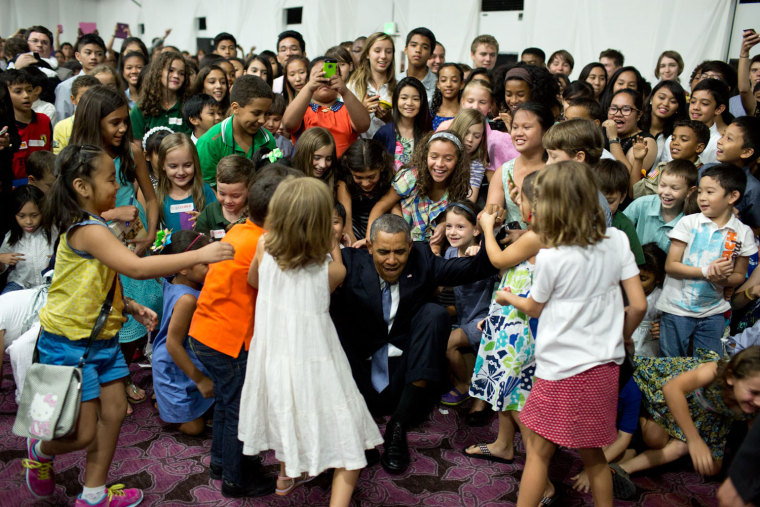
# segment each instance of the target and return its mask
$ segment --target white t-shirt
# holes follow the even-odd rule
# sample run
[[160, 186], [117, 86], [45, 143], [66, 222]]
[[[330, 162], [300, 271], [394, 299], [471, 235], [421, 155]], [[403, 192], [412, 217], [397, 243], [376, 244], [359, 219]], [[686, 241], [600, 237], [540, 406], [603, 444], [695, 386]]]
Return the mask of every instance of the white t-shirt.
[[5, 349], [26, 331], [24, 325], [31, 315], [33, 302], [39, 290], [35, 288], [15, 291], [10, 292], [0, 295], [0, 331], [5, 331], [4, 345]]
[[273, 80], [273, 82], [272, 89], [273, 93], [283, 93], [284, 85], [284, 75], [281, 75]]
[[609, 236], [591, 247], [565, 246], [540, 250], [536, 258], [531, 295], [535, 301], [546, 304], [538, 321], [536, 340], [536, 377], [551, 381], [561, 380], [581, 373], [599, 365], [614, 362], [621, 365], [624, 358], [623, 332], [624, 310], [620, 281], [639, 275], [639, 271], [626, 234], [610, 226], [605, 234]]
[[[737, 250], [738, 256], [747, 257], [755, 253], [758, 249], [751, 229], [733, 216], [721, 229], [709, 218], [701, 213], [683, 216], [669, 234], [670, 238], [687, 243], [683, 254], [682, 263], [688, 266], [705, 267], [721, 256], [724, 250], [735, 240], [741, 241], [741, 247]], [[661, 296], [656, 306], [661, 311], [680, 316], [702, 318], [722, 313], [730, 309], [730, 304], [724, 297], [723, 289], [704, 279], [678, 279], [666, 275]]]

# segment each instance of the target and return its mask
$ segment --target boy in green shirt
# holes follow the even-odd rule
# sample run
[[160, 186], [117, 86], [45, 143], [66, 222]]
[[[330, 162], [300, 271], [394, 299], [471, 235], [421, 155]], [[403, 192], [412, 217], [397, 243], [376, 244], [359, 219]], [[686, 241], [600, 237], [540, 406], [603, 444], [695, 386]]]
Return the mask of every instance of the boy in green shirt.
[[197, 218], [195, 230], [210, 236], [215, 240], [223, 238], [230, 226], [245, 222], [248, 215], [247, 210], [247, 202], [249, 181], [255, 167], [252, 161], [240, 155], [234, 154], [222, 158], [216, 168], [216, 184], [218, 201], [207, 205]]
[[230, 95], [232, 116], [210, 128], [198, 141], [196, 145], [204, 181], [216, 189], [216, 175], [217, 165], [223, 157], [235, 154], [251, 159], [254, 153], [262, 147], [276, 149], [275, 137], [263, 127], [273, 98], [271, 88], [257, 76], [245, 75], [237, 79]]

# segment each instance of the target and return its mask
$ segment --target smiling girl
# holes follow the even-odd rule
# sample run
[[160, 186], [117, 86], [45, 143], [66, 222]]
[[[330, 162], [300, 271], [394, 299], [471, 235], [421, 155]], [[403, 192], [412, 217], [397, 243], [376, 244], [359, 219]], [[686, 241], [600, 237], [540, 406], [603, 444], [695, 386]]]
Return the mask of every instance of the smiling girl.
[[388, 35], [377, 31], [367, 38], [359, 59], [359, 63], [347, 84], [352, 93], [362, 102], [370, 115], [371, 123], [369, 129], [361, 136], [370, 139], [391, 117], [390, 105], [396, 87], [395, 70], [395, 47], [392, 38]]
[[685, 91], [676, 81], [664, 80], [656, 85], [643, 107], [640, 125], [643, 130], [648, 132], [654, 137], [657, 144], [657, 156], [654, 162], [653, 166], [661, 161], [667, 145], [666, 141], [673, 133], [675, 121], [688, 119], [688, 112], [686, 104]]
[[120, 61], [120, 72], [125, 88], [125, 93], [129, 101], [129, 106], [131, 110], [135, 104], [135, 100], [139, 95], [139, 89], [138, 85], [140, 81], [140, 75], [143, 68], [148, 64], [147, 57], [141, 52], [137, 51], [133, 51], [126, 54]]
[[334, 167], [337, 163], [336, 148], [334, 138], [327, 129], [320, 127], [311, 127], [303, 133], [296, 144], [292, 161], [293, 167], [301, 171], [306, 175], [320, 179], [326, 182], [332, 191], [333, 188], [334, 176]]
[[607, 113], [607, 118], [602, 125], [607, 137], [607, 148], [617, 160], [623, 163], [630, 172], [633, 166], [633, 153], [631, 149], [634, 143], [638, 139], [646, 143], [647, 154], [642, 163], [642, 169], [648, 172], [652, 166], [657, 155], [657, 144], [651, 134], [639, 128], [638, 123], [642, 113], [642, 99], [640, 94], [634, 90], [626, 88], [613, 93]]
[[438, 76], [438, 80], [431, 104], [431, 114], [433, 115], [432, 126], [433, 130], [437, 129], [443, 121], [450, 120], [456, 115], [460, 108], [460, 98], [462, 86], [464, 79], [464, 74], [460, 66], [455, 63], [448, 62], [443, 64], [440, 69]]
[[423, 135], [431, 130], [431, 120], [428, 107], [426, 90], [421, 82], [413, 77], [405, 77], [398, 84], [393, 96], [393, 121], [386, 124], [375, 133], [373, 139], [381, 142], [394, 157], [394, 168], [396, 172], [410, 162], [415, 145]]
[[669, 80], [678, 82], [680, 74], [681, 74], [684, 68], [684, 63], [682, 57], [678, 52], [671, 50], [664, 51], [659, 57], [654, 72], [655, 77], [662, 81]]
[[160, 168], [157, 192], [158, 201], [161, 205], [161, 221], [164, 226], [172, 231], [187, 230], [193, 229], [197, 216], [209, 204], [217, 200], [216, 196], [210, 186], [203, 182], [197, 152], [193, 143], [185, 134], [174, 133], [168, 136], [162, 141], [159, 149], [158, 164]]
[[374, 220], [389, 211], [395, 205], [401, 201], [402, 215], [411, 227], [411, 236], [413, 241], [428, 241], [440, 250], [440, 244], [444, 237], [445, 225], [438, 220], [451, 201], [460, 201], [466, 199], [470, 191], [469, 182], [469, 158], [460, 139], [455, 134], [444, 131], [422, 137], [415, 151], [411, 167], [402, 169], [395, 177], [392, 186], [373, 208], [368, 219], [367, 231], [369, 231]]
[[137, 106], [133, 108], [130, 114], [132, 129], [135, 138], [141, 139], [148, 130], [158, 126], [166, 126], [177, 132], [181, 132], [188, 135], [192, 133], [191, 126], [183, 123], [182, 106], [188, 88], [188, 83], [185, 77], [186, 68], [184, 60], [181, 54], [174, 52], [166, 52], [160, 54], [151, 64], [141, 87], [139, 100]]
[[206, 93], [215, 99], [219, 104], [219, 109], [225, 114], [230, 105], [228, 80], [222, 68], [216, 65], [211, 65], [201, 69], [196, 77], [189, 95], [192, 96], [201, 93]]

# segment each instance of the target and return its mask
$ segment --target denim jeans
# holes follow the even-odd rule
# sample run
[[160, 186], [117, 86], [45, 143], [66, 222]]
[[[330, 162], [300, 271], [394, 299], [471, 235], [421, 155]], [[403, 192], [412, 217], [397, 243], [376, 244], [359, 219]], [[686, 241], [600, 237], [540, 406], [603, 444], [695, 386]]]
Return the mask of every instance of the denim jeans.
[[24, 289], [24, 287], [14, 282], [8, 282], [3, 290], [1, 294], [3, 294]]
[[189, 342], [192, 349], [200, 361], [207, 369], [214, 386], [215, 408], [213, 418], [211, 457], [211, 463], [216, 466], [220, 464], [223, 468], [223, 480], [238, 486], [243, 486], [242, 464], [243, 460], [243, 444], [238, 438], [239, 409], [242, 389], [245, 378], [248, 352], [242, 348], [238, 357], [234, 358], [217, 351], [190, 337]]
[[660, 322], [660, 348], [662, 356], [669, 357], [681, 357], [686, 356], [690, 340], [693, 336], [693, 350], [700, 348], [711, 350], [723, 355], [722, 339], [727, 319], [721, 314], [700, 318], [678, 316], [663, 312]]

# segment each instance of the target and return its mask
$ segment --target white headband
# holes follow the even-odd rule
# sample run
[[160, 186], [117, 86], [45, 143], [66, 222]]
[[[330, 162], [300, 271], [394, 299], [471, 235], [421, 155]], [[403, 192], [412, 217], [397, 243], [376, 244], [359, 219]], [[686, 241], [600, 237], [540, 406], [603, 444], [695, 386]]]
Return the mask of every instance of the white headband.
[[150, 136], [159, 131], [164, 130], [168, 131], [170, 134], [175, 132], [168, 127], [164, 126], [159, 126], [152, 128], [148, 131], [147, 131], [142, 140], [142, 147], [144, 152], [146, 149], [146, 143]]
[[441, 131], [443, 132], [438, 132], [433, 135], [429, 140], [427, 144], [429, 146], [432, 141], [439, 139], [445, 139], [450, 141], [458, 147], [459, 151], [463, 151], [463, 146], [459, 138], [455, 135], [445, 131]]

